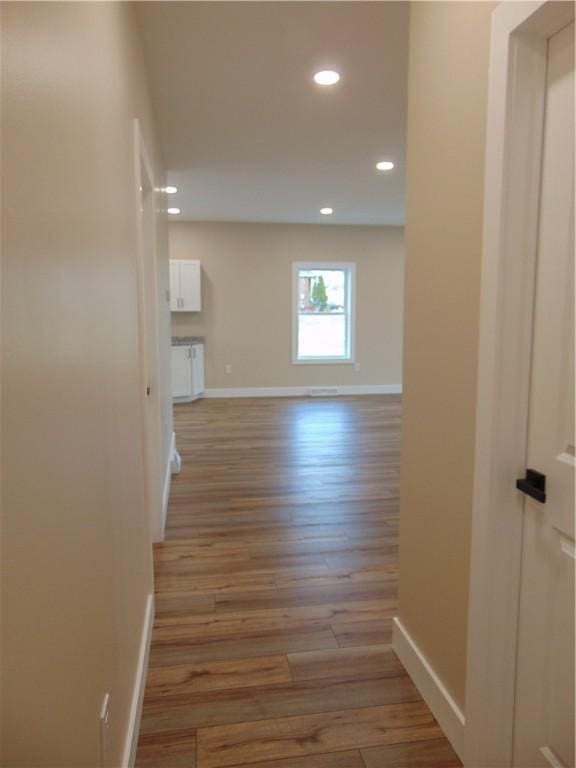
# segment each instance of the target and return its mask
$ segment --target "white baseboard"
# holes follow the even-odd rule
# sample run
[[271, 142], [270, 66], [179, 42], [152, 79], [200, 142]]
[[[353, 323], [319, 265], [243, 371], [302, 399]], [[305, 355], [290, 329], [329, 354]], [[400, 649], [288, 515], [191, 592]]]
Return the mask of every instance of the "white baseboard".
[[175, 432], [172, 432], [166, 468], [165, 468], [162, 499], [161, 540], [164, 540], [164, 535], [168, 506], [171, 483], [171, 476], [173, 472], [173, 464], [174, 454], [176, 453], [175, 438]]
[[[231, 398], [248, 397], [252, 398], [265, 397], [300, 397], [309, 396], [316, 387], [311, 386], [303, 387], [291, 386], [293, 387], [257, 387], [235, 388], [210, 388], [205, 390], [204, 398]], [[402, 388], [400, 384], [380, 384], [378, 385], [347, 385], [337, 386], [337, 395], [364, 395], [387, 394], [402, 394]]]
[[402, 394], [402, 385], [398, 383], [399, 384], [362, 385], [338, 386], [341, 395], [397, 395]]
[[176, 449], [173, 450], [171, 461], [171, 474], [179, 474], [181, 470], [182, 461], [180, 455]]
[[173, 404], [176, 404], [193, 402], [201, 397], [203, 393], [193, 396], [173, 396], [172, 399]]
[[127, 728], [122, 764], [122, 768], [132, 768], [135, 762], [137, 746], [139, 736], [142, 707], [147, 673], [149, 653], [154, 617], [154, 596], [151, 592], [147, 597], [143, 624], [142, 629], [140, 647]]
[[464, 762], [466, 721], [463, 713], [447, 690], [431, 665], [407, 631], [397, 616], [393, 622], [393, 648], [417, 688], [461, 760]]

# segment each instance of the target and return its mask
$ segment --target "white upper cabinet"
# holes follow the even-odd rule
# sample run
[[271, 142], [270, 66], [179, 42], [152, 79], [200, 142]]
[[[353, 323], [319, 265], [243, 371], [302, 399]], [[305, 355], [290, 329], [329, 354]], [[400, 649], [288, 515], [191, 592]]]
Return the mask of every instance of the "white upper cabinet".
[[180, 271], [179, 262], [174, 260], [170, 260], [169, 265], [169, 273], [170, 307], [172, 312], [179, 311], [180, 297]]
[[172, 312], [197, 312], [201, 311], [201, 265], [199, 260], [170, 260], [170, 303]]

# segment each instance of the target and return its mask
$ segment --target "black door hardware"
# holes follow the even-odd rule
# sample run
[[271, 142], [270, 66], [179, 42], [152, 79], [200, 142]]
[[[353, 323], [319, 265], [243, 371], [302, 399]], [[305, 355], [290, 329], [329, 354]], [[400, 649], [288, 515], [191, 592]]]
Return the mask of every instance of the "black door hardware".
[[526, 469], [526, 478], [518, 479], [516, 482], [516, 488], [540, 502], [545, 504], [546, 500], [546, 476], [538, 471], [531, 469]]

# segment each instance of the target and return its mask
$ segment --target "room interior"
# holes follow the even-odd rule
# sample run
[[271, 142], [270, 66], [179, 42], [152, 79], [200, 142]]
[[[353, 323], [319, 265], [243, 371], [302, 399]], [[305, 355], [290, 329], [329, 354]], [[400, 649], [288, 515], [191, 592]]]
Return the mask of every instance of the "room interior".
[[[260, 394], [308, 394], [315, 388], [346, 393], [401, 392], [402, 318], [402, 258], [408, 8], [404, 3], [330, 7], [329, 12], [319, 4], [276, 6], [272, 13], [259, 5], [241, 7], [175, 3], [168, 14], [160, 4], [148, 3], [138, 9], [153, 101], [167, 167], [172, 309], [174, 395], [177, 403], [202, 397]], [[356, 262], [354, 359], [294, 365], [292, 351], [292, 262]], [[199, 281], [201, 297], [186, 299], [178, 292], [183, 268], [189, 271], [191, 286]], [[337, 72], [338, 81], [324, 86], [313, 79], [322, 70]], [[210, 81], [190, 76], [195, 71], [210, 71]], [[185, 341], [204, 341], [193, 350]], [[200, 276], [192, 277], [193, 261]], [[196, 362], [196, 377], [188, 372]]]
[[[113, 768], [431, 768], [495, 764], [520, 766], [514, 705], [523, 503], [516, 484], [526, 462], [526, 423], [517, 420], [529, 364], [519, 372], [491, 350], [528, 360], [532, 337], [515, 346], [516, 319], [499, 300], [501, 288], [526, 310], [520, 291], [535, 282], [524, 254], [535, 253], [533, 208], [514, 211], [514, 269], [498, 259], [506, 229], [503, 187], [539, 200], [545, 88], [573, 83], [573, 4], [564, 2], [17, 2], [1, 3], [2, 331], [2, 521], [0, 762], [10, 768]], [[523, 748], [554, 766], [573, 764], [572, 692], [567, 674], [529, 698], [556, 714], [551, 719], [526, 712]], [[503, 371], [507, 407], [499, 412], [490, 399]], [[566, 654], [552, 653], [551, 631], [539, 642], [539, 653], [564, 664]], [[548, 67], [548, 37], [561, 31], [560, 56]], [[573, 532], [565, 537], [563, 574], [574, 559]], [[490, 472], [491, 453], [500, 457], [507, 472]], [[563, 163], [553, 179], [568, 179]], [[511, 124], [522, 141], [508, 141]]]

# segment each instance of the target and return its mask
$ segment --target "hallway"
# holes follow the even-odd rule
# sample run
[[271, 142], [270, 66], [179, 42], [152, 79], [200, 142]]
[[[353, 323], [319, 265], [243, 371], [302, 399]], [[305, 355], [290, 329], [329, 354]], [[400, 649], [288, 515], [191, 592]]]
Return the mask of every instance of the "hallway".
[[262, 768], [366, 768], [461, 765], [391, 648], [391, 620], [397, 609], [398, 492], [400, 400], [396, 395], [358, 398], [205, 400], [175, 408], [176, 441], [182, 457], [182, 473], [173, 479], [165, 543], [155, 546], [156, 613], [137, 761], [139, 768], [215, 768], [219, 766], [258, 766]]

